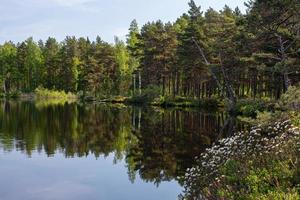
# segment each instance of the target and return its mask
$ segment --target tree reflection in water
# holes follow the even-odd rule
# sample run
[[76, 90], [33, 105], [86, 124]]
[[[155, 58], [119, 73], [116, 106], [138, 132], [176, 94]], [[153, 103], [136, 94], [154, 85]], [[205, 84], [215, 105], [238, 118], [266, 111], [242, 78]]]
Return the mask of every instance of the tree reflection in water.
[[[136, 173], [145, 181], [157, 184], [175, 179], [179, 181], [177, 177], [183, 175], [187, 168], [193, 165], [194, 157], [198, 155], [206, 148], [225, 134], [221, 130], [230, 130], [231, 128], [222, 129], [227, 117], [221, 112], [207, 113], [196, 110], [162, 109], [149, 107], [133, 107], [89, 104], [85, 105], [74, 103], [67, 103], [51, 105], [40, 104], [36, 102], [6, 102], [1, 103], [0, 118], [0, 148], [6, 151], [18, 150], [30, 156], [34, 151], [43, 152], [48, 156], [53, 156], [57, 153], [62, 153], [67, 157], [82, 157], [92, 154], [97, 158], [102, 155], [107, 156], [113, 152], [116, 162], [125, 159], [130, 180], [134, 182]], [[231, 122], [232, 126], [238, 125]]]

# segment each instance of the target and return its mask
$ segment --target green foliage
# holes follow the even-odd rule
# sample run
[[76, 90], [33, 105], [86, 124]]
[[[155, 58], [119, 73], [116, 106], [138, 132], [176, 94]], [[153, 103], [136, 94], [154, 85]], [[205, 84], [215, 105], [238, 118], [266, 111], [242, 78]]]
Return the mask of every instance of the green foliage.
[[241, 163], [239, 161], [235, 160], [229, 160], [220, 168], [220, 172], [226, 176], [227, 181], [231, 183], [232, 184], [236, 183], [239, 179], [238, 175], [237, 177], [235, 173], [241, 170]]
[[257, 118], [258, 113], [261, 113], [265, 111], [272, 112], [273, 112], [278, 108], [275, 102], [269, 101], [265, 101], [261, 99], [257, 100], [247, 99], [242, 99], [244, 100], [240, 100], [236, 105], [235, 112], [239, 115], [244, 116], [242, 117]]
[[298, 128], [300, 125], [300, 113], [296, 111], [287, 111], [283, 112], [281, 111], [277, 111], [273, 112], [263, 111], [264, 112], [259, 112], [257, 113], [257, 117], [254, 119], [250, 117], [238, 116], [239, 120], [252, 125], [258, 125], [263, 127], [267, 127], [270, 123], [273, 123], [279, 120], [279, 119], [284, 120], [290, 119], [293, 125], [297, 126]]
[[300, 113], [297, 111], [291, 111], [290, 113], [289, 111], [289, 115], [291, 118], [292, 122], [295, 126], [300, 127]]
[[284, 191], [272, 191], [267, 194], [259, 195], [251, 195], [249, 198], [252, 200], [299, 200], [300, 198], [300, 196], [298, 192], [294, 189], [294, 190], [286, 192]]
[[[18, 90], [14, 90], [10, 92], [8, 96], [10, 98], [18, 98], [21, 94]], [[6, 95], [6, 97], [7, 97], [7, 96]]]
[[282, 105], [286, 107], [287, 108], [294, 110], [300, 110], [300, 84], [297, 85], [288, 87], [290, 88], [288, 90], [285, 94], [282, 95], [281, 100]]
[[38, 85], [42, 84], [43, 77], [44, 73], [43, 60], [41, 49], [39, 47], [33, 40], [33, 38], [29, 38], [18, 47], [17, 58], [18, 64], [21, 69], [20, 71], [23, 73], [22, 79], [21, 77], [22, 90], [26, 92], [30, 92], [34, 90]]
[[0, 84], [5, 86], [2, 92], [8, 93], [15, 90], [23, 92], [32, 92], [40, 85], [50, 90], [62, 90], [75, 93], [83, 90], [83, 94], [90, 93], [94, 96], [118, 94], [122, 91], [122, 94], [128, 94], [130, 86], [132, 69], [130, 63], [130, 59], [128, 51], [124, 43], [117, 41], [115, 46], [109, 44], [103, 41], [98, 37], [95, 42], [90, 42], [89, 39], [81, 38], [77, 39], [74, 37], [67, 37], [64, 41], [59, 43], [53, 38], [48, 38], [45, 44], [41, 41], [37, 44], [31, 37], [15, 46], [11, 41], [0, 46]]
[[215, 110], [221, 107], [222, 107], [219, 100], [215, 98], [204, 99], [190, 98], [178, 96], [174, 97], [170, 96], [166, 97], [167, 96], [160, 96], [160, 98], [156, 98], [152, 104], [153, 105], [165, 107], [195, 107], [207, 109], [211, 110]]
[[15, 90], [12, 90], [8, 93], [0, 93], [0, 98], [7, 98], [10, 99], [8, 98], [16, 99], [20, 97], [21, 95], [20, 91], [13, 89]]
[[128, 94], [130, 90], [130, 85], [132, 77], [132, 74], [134, 70], [137, 66], [139, 64], [133, 63], [136, 61], [133, 61], [127, 48], [124, 42], [119, 40], [118, 38], [115, 38], [115, 42], [116, 60], [119, 70], [118, 78], [119, 86], [118, 90], [120, 95], [128, 95]]
[[77, 96], [69, 92], [67, 93], [64, 91], [49, 90], [41, 87], [37, 87], [34, 92], [36, 96], [37, 99], [76, 99], [77, 97]]
[[187, 199], [192, 199], [200, 194], [209, 199], [217, 199], [221, 198], [228, 199], [266, 199], [271, 198], [278, 199], [291, 197], [299, 199], [299, 183], [300, 177], [299, 168], [300, 164], [299, 159], [300, 129], [293, 126], [289, 120], [281, 120], [274, 123], [270, 122], [267, 126], [255, 126], [249, 131], [239, 132], [228, 138], [222, 139], [215, 143], [212, 147], [205, 150], [196, 160], [197, 164], [193, 167], [187, 170], [184, 179], [184, 183]]
[[221, 173], [224, 174], [224, 184], [228, 185], [225, 187], [221, 186], [218, 190], [219, 195], [226, 198], [237, 199], [247, 199], [251, 200], [262, 199], [299, 199], [300, 197], [299, 193], [297, 192], [296, 187], [290, 190], [286, 188], [292, 188], [292, 182], [294, 177], [294, 173], [296, 168], [291, 167], [291, 163], [288, 161], [283, 161], [273, 160], [270, 158], [264, 161], [264, 163], [258, 166], [255, 162], [251, 161], [247, 161], [242, 164], [238, 161], [234, 160], [228, 160], [225, 164], [221, 169]]
[[151, 85], [146, 88], [142, 90], [142, 94], [140, 95], [136, 95], [132, 97], [132, 98], [128, 100], [128, 102], [137, 103], [149, 103], [153, 101], [154, 101], [155, 98], [159, 97], [160, 93], [160, 88], [156, 86]]

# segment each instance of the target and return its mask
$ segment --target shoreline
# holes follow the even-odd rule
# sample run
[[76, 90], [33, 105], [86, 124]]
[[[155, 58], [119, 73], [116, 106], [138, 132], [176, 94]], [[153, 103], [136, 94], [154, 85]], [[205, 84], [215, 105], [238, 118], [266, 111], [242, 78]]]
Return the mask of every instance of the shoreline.
[[49, 96], [44, 96], [38, 95], [34, 93], [23, 93], [19, 95], [14, 97], [2, 97], [2, 99], [28, 101], [48, 101], [52, 100], [59, 101], [59, 100], [63, 101], [67, 101], [87, 103], [104, 103], [129, 105], [144, 106], [151, 106], [163, 108], [200, 108], [213, 109], [215, 110], [224, 108], [225, 106], [223, 102], [212, 98], [210, 99], [191, 99], [180, 97], [184, 100], [179, 101], [175, 99], [173, 100], [167, 100], [161, 101], [158, 99], [151, 101], [142, 101], [136, 100], [132, 97], [127, 97], [119, 96], [108, 98], [81, 97], [75, 95], [71, 97]]

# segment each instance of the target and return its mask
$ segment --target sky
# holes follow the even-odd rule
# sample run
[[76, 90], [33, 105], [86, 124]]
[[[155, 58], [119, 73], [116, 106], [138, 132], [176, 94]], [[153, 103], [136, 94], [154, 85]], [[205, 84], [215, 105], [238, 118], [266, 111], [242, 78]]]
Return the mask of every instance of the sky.
[[[61, 41], [67, 36], [88, 37], [93, 41], [98, 34], [103, 40], [112, 43], [115, 35], [125, 40], [131, 20], [136, 19], [140, 26], [149, 21], [154, 21], [160, 19], [165, 22], [171, 21], [171, 23], [188, 10], [188, 4], [189, 0], [0, 0], [0, 43], [7, 41], [21, 42], [27, 38], [32, 36], [36, 41], [40, 39], [46, 40], [49, 36]], [[232, 8], [238, 7], [245, 13], [244, 0], [194, 0], [204, 11], [210, 7], [219, 10], [226, 4]]]

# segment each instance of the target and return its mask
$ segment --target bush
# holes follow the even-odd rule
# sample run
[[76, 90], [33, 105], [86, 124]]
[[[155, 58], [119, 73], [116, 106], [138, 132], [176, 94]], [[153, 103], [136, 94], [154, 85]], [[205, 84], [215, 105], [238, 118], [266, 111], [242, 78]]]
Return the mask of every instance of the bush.
[[268, 112], [273, 112], [278, 109], [278, 108], [275, 102], [267, 101], [261, 99], [257, 100], [245, 99], [244, 100], [240, 100], [236, 105], [234, 112], [238, 115], [241, 115], [245, 117], [256, 118], [259, 112], [270, 111]]
[[260, 199], [299, 199], [300, 173], [300, 164], [299, 160], [300, 150], [300, 129], [292, 125], [289, 120], [271, 123], [266, 127], [254, 127], [249, 131], [240, 132], [231, 137], [219, 140], [213, 147], [207, 149], [198, 157], [196, 157], [196, 164], [187, 170], [183, 178], [186, 199], [193, 199], [200, 194], [208, 199], [247, 199], [251, 200]]
[[9, 95], [10, 98], [18, 98], [20, 96], [20, 92], [16, 90], [12, 91]]
[[19, 91], [15, 90], [14, 90], [9, 93], [4, 94], [6, 93], [0, 93], [0, 98], [6, 98], [4, 97], [9, 98], [18, 98], [21, 94]]
[[300, 127], [300, 112], [295, 111], [291, 111], [290, 113], [289, 111], [289, 115], [293, 124], [294, 125], [298, 127]]
[[294, 110], [300, 110], [300, 84], [297, 84], [299, 85], [289, 87], [288, 91], [284, 94], [282, 95], [281, 100], [281, 104], [286, 108]]
[[134, 95], [131, 99], [127, 100], [127, 102], [134, 103], [146, 103], [153, 102], [155, 98], [158, 98], [160, 94], [160, 88], [156, 86], [148, 86], [148, 87], [142, 90], [142, 94], [140, 95]]
[[196, 98], [191, 98], [178, 96], [172, 97], [174, 96], [159, 96], [161, 97], [154, 100], [156, 101], [152, 102], [152, 105], [166, 107], [195, 107], [213, 110], [215, 110], [222, 106], [219, 100], [215, 98], [200, 99]]
[[151, 102], [152, 101], [156, 98], [159, 97], [160, 93], [160, 88], [156, 86], [150, 86], [148, 87], [142, 91], [142, 96], [147, 102]]
[[64, 91], [49, 90], [42, 87], [39, 87], [35, 89], [35, 94], [37, 99], [76, 99], [77, 97], [77, 96], [69, 92], [67, 93]]

